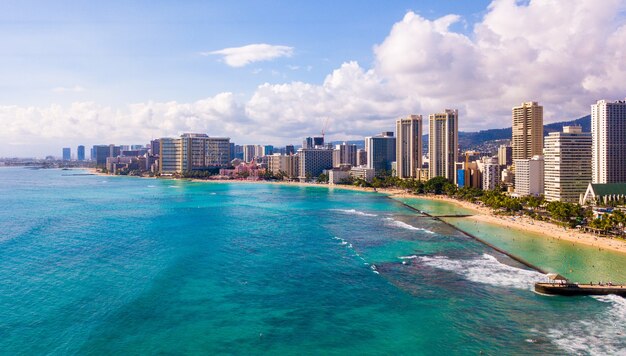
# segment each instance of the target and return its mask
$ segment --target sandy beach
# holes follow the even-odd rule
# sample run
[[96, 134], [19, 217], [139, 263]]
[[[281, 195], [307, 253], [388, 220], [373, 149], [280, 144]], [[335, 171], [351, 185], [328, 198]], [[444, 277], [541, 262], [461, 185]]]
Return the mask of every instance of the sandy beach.
[[463, 208], [473, 210], [476, 214], [465, 218], [482, 222], [499, 225], [520, 230], [543, 235], [547, 238], [552, 238], [595, 247], [602, 249], [610, 250], [626, 254], [626, 241], [614, 238], [600, 237], [574, 229], [564, 228], [548, 222], [535, 220], [525, 216], [521, 217], [517, 216], [506, 216], [496, 215], [488, 208], [479, 206], [469, 202], [461, 201], [444, 196], [415, 195], [403, 193], [403, 194], [392, 195], [397, 197], [435, 200], [454, 204]]

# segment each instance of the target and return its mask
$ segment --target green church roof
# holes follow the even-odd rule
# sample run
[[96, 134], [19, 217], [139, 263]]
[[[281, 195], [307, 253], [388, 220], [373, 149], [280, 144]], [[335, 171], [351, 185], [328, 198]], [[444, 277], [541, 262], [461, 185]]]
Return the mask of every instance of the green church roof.
[[626, 183], [608, 183], [604, 184], [591, 184], [595, 196], [599, 196], [614, 195], [626, 195]]

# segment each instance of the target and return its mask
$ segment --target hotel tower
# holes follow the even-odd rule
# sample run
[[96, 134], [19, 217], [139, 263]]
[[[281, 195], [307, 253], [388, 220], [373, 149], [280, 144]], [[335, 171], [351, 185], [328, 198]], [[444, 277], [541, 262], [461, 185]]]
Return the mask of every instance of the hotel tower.
[[539, 106], [537, 102], [526, 102], [519, 106], [512, 108], [512, 156], [513, 162], [517, 159], [529, 159], [536, 155], [543, 155], [543, 107]]
[[617, 183], [626, 182], [626, 100], [620, 101], [609, 102], [605, 100], [600, 100], [591, 106], [591, 121], [592, 143], [592, 183]]
[[396, 169], [397, 177], [402, 178], [418, 178], [417, 169], [421, 168], [422, 162], [422, 137], [423, 133], [422, 126], [422, 115], [410, 115], [404, 118], [401, 118], [396, 121], [396, 130], [397, 134], [396, 141]]
[[446, 109], [443, 113], [429, 114], [429, 178], [440, 176], [444, 177], [453, 182], [455, 181], [455, 164], [457, 159], [458, 149], [458, 110], [454, 110]]

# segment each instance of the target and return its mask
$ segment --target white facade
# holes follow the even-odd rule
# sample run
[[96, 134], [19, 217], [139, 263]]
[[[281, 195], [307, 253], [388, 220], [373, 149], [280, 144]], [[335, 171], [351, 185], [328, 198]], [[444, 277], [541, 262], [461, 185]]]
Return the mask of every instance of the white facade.
[[254, 145], [244, 145], [243, 148], [243, 158], [244, 162], [248, 163], [252, 161], [255, 157], [256, 152], [256, 146]]
[[286, 175], [289, 178], [294, 178], [298, 177], [299, 167], [299, 155], [285, 155], [275, 154], [268, 157], [268, 168], [272, 173], [276, 175], [281, 173]]
[[599, 100], [597, 103], [591, 106], [591, 122], [592, 144], [592, 183], [615, 183], [626, 182], [626, 100], [622, 101], [609, 102], [605, 100]]
[[481, 171], [482, 173], [482, 190], [494, 190], [500, 181], [500, 165], [498, 162], [498, 158], [492, 157], [484, 157]]
[[520, 196], [532, 195], [537, 196], [544, 193], [544, 161], [543, 156], [534, 156], [530, 159], [522, 159], [514, 160], [515, 170], [515, 193]]
[[342, 144], [336, 146], [333, 155], [333, 166], [338, 167], [342, 165], [346, 165], [355, 166], [357, 165], [357, 146], [353, 144], [348, 144], [345, 142]]
[[546, 200], [551, 201], [561, 201], [575, 203], [579, 201], [581, 194], [584, 194], [591, 180], [592, 141], [590, 133], [583, 133], [580, 126], [567, 126], [563, 128], [563, 132], [553, 132], [544, 138], [544, 149], [545, 171], [544, 183]]
[[332, 160], [333, 156], [333, 149], [320, 149], [316, 148], [306, 149], [302, 148], [298, 150], [299, 160], [299, 168], [298, 177], [302, 182], [310, 178], [317, 178], [324, 170], [332, 168], [333, 162]]
[[456, 170], [455, 170], [458, 152], [458, 110], [453, 110], [447, 109], [442, 113], [438, 113], [429, 115], [429, 174], [430, 178], [440, 176], [444, 177], [453, 182], [456, 182]]
[[422, 137], [423, 133], [422, 126], [422, 115], [410, 115], [405, 118], [401, 118], [396, 121], [396, 175], [400, 178], [417, 178], [417, 171], [422, 165]]

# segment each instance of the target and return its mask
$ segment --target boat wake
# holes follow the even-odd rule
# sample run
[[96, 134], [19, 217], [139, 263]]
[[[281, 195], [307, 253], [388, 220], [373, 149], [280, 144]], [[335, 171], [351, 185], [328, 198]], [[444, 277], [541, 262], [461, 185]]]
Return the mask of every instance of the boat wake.
[[347, 214], [363, 216], [372, 217], [376, 217], [377, 215], [375, 214], [367, 213], [353, 209], [333, 209], [334, 211], [338, 211]]
[[547, 335], [555, 345], [569, 354], [614, 355], [626, 355], [626, 330], [624, 326], [626, 323], [626, 299], [615, 295], [610, 295], [606, 296], [594, 296], [593, 298], [601, 302], [611, 304], [606, 310], [592, 318], [580, 320], [553, 328], [548, 330]]
[[431, 231], [423, 228], [415, 227], [401, 221], [395, 220], [392, 218], [386, 218], [386, 219], [389, 223], [389, 225], [409, 230], [420, 231], [422, 231], [430, 234], [434, 234], [435, 233]]
[[494, 257], [484, 253], [481, 257], [469, 260], [453, 260], [445, 256], [439, 256], [431, 257], [427, 256], [417, 257], [422, 264], [440, 269], [454, 272], [473, 282], [491, 285], [501, 287], [506, 287], [532, 290], [535, 282], [546, 277], [538, 272], [514, 267], [501, 263]]

